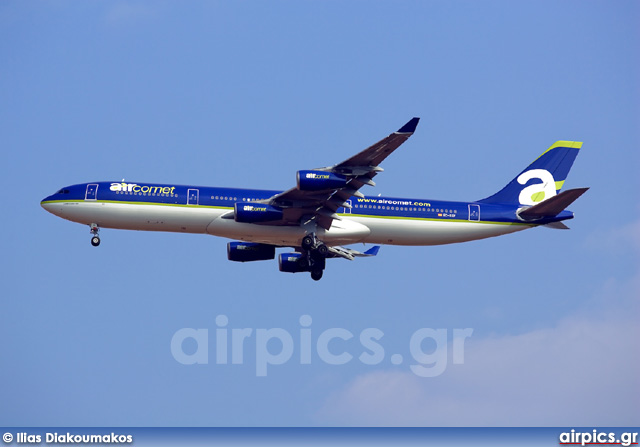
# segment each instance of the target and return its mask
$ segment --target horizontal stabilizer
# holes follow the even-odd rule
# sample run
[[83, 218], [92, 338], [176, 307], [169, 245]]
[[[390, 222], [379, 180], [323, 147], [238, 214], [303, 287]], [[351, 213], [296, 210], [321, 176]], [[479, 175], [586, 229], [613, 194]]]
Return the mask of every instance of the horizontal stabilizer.
[[560, 221], [556, 222], [553, 222], [545, 225], [543, 226], [547, 228], [558, 229], [567, 230], [571, 228], [567, 226], [567, 225]]
[[538, 204], [522, 210], [518, 214], [519, 217], [525, 220], [530, 220], [539, 219], [547, 217], [554, 217], [560, 213], [590, 188], [577, 188], [562, 192]]

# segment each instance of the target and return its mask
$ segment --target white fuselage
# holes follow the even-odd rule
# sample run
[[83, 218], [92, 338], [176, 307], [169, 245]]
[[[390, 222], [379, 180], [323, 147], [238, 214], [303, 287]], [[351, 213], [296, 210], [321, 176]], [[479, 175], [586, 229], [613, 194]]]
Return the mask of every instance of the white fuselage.
[[[179, 205], [170, 206], [150, 203], [141, 204], [78, 200], [46, 202], [41, 205], [53, 214], [74, 222], [108, 228], [147, 231], [159, 231], [208, 234], [243, 241], [297, 247], [307, 231], [301, 226], [283, 226], [236, 222], [230, 215], [232, 208]], [[334, 220], [330, 230], [317, 229], [317, 237], [329, 245], [344, 245], [362, 242], [376, 244], [403, 245], [436, 245], [463, 242], [497, 236], [522, 230], [533, 226], [520, 223], [424, 219], [410, 218], [391, 218], [342, 213], [341, 220]]]

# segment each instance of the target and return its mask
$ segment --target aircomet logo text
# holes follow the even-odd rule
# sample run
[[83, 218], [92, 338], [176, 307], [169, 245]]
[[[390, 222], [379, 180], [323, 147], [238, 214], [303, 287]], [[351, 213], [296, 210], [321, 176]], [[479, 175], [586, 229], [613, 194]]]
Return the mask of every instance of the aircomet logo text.
[[123, 183], [111, 183], [110, 190], [117, 192], [126, 192], [160, 194], [173, 194], [176, 187], [162, 186], [156, 186], [140, 185], [133, 183]]

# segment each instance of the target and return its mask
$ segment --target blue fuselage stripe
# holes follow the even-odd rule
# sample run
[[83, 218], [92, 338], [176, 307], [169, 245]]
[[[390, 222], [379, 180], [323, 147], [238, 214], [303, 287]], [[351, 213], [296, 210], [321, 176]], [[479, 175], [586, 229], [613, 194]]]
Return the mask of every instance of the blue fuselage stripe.
[[[281, 191], [160, 184], [121, 182], [95, 182], [69, 186], [44, 199], [43, 202], [86, 200], [92, 200], [108, 202], [138, 203], [166, 205], [212, 207], [233, 209], [235, 202], [247, 202], [268, 199]], [[448, 221], [475, 221], [509, 223], [524, 223], [516, 217], [517, 207], [512, 205], [399, 198], [374, 196], [361, 198], [353, 197], [349, 200], [352, 208], [339, 208], [336, 213], [385, 218], [430, 219]], [[98, 190], [92, 191], [96, 184]]]

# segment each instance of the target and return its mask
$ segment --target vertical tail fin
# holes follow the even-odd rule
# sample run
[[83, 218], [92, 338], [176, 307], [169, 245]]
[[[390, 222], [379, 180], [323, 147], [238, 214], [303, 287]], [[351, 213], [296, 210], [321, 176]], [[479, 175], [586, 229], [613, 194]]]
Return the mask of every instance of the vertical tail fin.
[[554, 196], [559, 193], [583, 142], [567, 141], [557, 141], [500, 191], [493, 195], [479, 201], [486, 203], [508, 203], [524, 205], [534, 205]]

